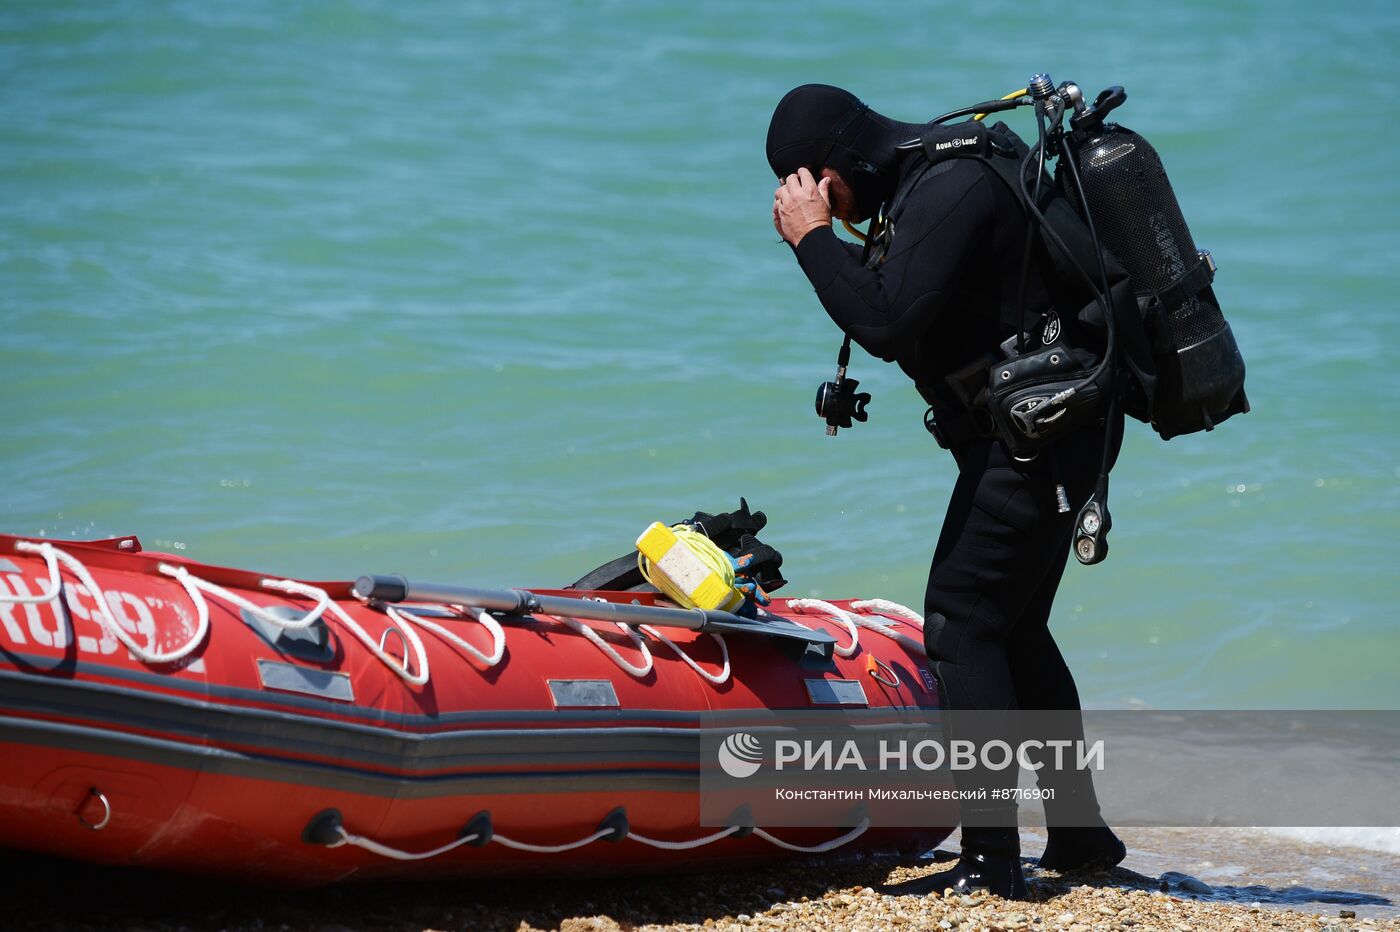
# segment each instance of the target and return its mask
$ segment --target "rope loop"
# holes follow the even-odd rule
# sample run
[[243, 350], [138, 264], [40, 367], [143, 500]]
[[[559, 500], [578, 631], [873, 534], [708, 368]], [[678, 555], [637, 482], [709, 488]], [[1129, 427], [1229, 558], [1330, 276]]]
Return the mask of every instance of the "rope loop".
[[402, 624], [410, 623], [423, 627], [466, 652], [487, 668], [495, 667], [504, 656], [505, 646], [505, 635], [502, 626], [485, 610], [478, 608], [469, 609], [480, 623], [492, 636], [492, 649], [490, 653], [484, 653], [442, 625], [404, 609], [385, 604], [386, 615]]
[[868, 817], [864, 817], [858, 825], [845, 834], [829, 841], [815, 846], [802, 846], [793, 844], [778, 838], [759, 828], [753, 829], [753, 834], [766, 840], [772, 844], [782, 849], [802, 853], [825, 853], [849, 843], [862, 835], [870, 826], [870, 821]]
[[397, 675], [410, 685], [423, 685], [428, 680], [428, 661], [421, 641], [410, 624], [404, 623], [400, 631], [407, 646], [403, 662], [383, 650], [348, 613], [333, 600], [327, 591], [315, 586], [287, 579], [263, 578], [260, 582], [261, 587], [313, 600], [317, 605], [300, 617], [290, 619], [280, 616], [237, 593], [197, 576], [186, 567], [162, 563], [157, 566], [159, 571], [180, 581], [189, 593], [207, 629], [208, 608], [204, 593], [218, 597], [268, 624], [289, 630], [304, 629], [317, 622], [329, 610], [339, 623]]
[[[316, 601], [317, 605], [300, 619], [288, 622], [285, 618], [276, 624], [289, 629], [300, 629], [309, 627], [322, 617], [332, 601], [328, 593], [324, 590], [288, 579], [275, 579], [265, 578], [260, 581], [260, 585], [265, 588], [305, 597]], [[262, 617], [261, 610], [253, 612]]]
[[553, 617], [586, 638], [623, 670], [635, 678], [642, 679], [652, 672], [654, 664], [654, 658], [643, 640], [632, 627], [620, 622], [612, 623], [628, 636], [643, 656], [644, 662], [640, 665], [634, 665], [625, 659], [590, 626], [577, 619], [561, 615]]
[[[335, 829], [340, 839], [331, 843], [327, 847], [354, 846], [386, 858], [404, 861], [423, 860], [439, 856], [478, 840], [479, 834], [472, 833], [436, 848], [422, 852], [405, 851], [348, 831], [338, 824]], [[497, 833], [491, 834], [490, 841], [512, 849], [531, 853], [556, 854], [578, 849], [614, 834], [615, 828], [605, 827], [575, 841], [554, 845], [541, 845], [519, 841]], [[782, 849], [800, 853], [825, 853], [836, 849], [860, 837], [871, 825], [867, 816], [849, 832], [821, 844], [810, 846], [797, 845], [783, 840], [759, 828], [753, 828], [753, 834]], [[722, 840], [742, 830], [742, 826], [735, 825], [696, 839], [678, 841], [650, 838], [631, 831], [624, 837], [656, 849], [677, 851], [694, 849]]]
[[868, 611], [896, 617], [922, 628], [924, 623], [923, 615], [904, 605], [885, 599], [873, 599], [869, 600], [859, 600], [851, 602], [851, 608], [857, 611]]
[[53, 555], [54, 547], [45, 543], [39, 544], [28, 541], [18, 541], [15, 545], [15, 549], [22, 552], [40, 553], [44, 556], [49, 574], [49, 589], [34, 595], [0, 594], [0, 603], [15, 604], [41, 604], [51, 602], [58, 596], [61, 586], [60, 572], [57, 560]]
[[741, 830], [742, 826], [731, 826], [718, 832], [696, 839], [684, 841], [671, 841], [643, 836], [634, 832], [629, 833], [628, 837], [638, 842], [651, 847], [663, 850], [691, 850], [723, 839]]
[[[826, 601], [813, 599], [793, 599], [788, 602], [789, 607], [801, 613], [809, 608], [827, 613], [830, 617], [844, 625], [852, 632], [852, 642], [844, 648], [837, 646], [834, 652], [843, 657], [851, 657], [859, 646], [854, 632], [857, 627], [871, 630], [897, 642], [907, 650], [919, 655], [925, 654], [924, 645], [919, 641], [894, 629], [888, 624], [871, 617], [863, 617], [844, 610]], [[913, 616], [912, 610], [894, 603], [881, 600], [873, 600], [863, 603], [852, 603], [852, 607], [867, 606], [876, 601], [895, 615], [896, 609]]]
[[787, 605], [792, 609], [804, 614], [807, 609], [814, 609], [827, 613], [832, 619], [845, 626], [850, 635], [850, 643], [844, 646], [838, 645], [834, 647], [834, 652], [839, 656], [846, 658], [853, 656], [859, 649], [858, 619], [853, 615], [826, 601], [815, 599], [790, 599]]
[[711, 633], [710, 635], [720, 647], [722, 658], [722, 667], [718, 673], [712, 674], [705, 670], [677, 644], [661, 631], [649, 625], [640, 625], [640, 630], [656, 638], [669, 647], [699, 676], [716, 686], [724, 684], [731, 677], [731, 669], [728, 648], [722, 635]]
[[[329, 601], [329, 609], [342, 627], [349, 631], [367, 649], [407, 684], [420, 687], [428, 681], [430, 673], [428, 660], [424, 646], [413, 625], [401, 616], [398, 620], [401, 632], [409, 648], [402, 662], [384, 651], [356, 620], [334, 601]], [[330, 599], [323, 590], [307, 585], [306, 589]], [[416, 662], [410, 664], [410, 657]]]
[[184, 584], [197, 606], [208, 604], [201, 593], [208, 593], [234, 605], [267, 624], [290, 630], [304, 629], [315, 623], [328, 607], [329, 597], [324, 591], [287, 580], [263, 579], [260, 583], [262, 587], [314, 598], [319, 597], [317, 606], [299, 618], [287, 618], [272, 612], [269, 607], [261, 606], [238, 594], [194, 574], [186, 567], [161, 562], [157, 568], [159, 572], [177, 579]]
[[492, 842], [498, 842], [506, 847], [526, 852], [552, 854], [561, 853], [583, 847], [602, 838], [614, 835], [615, 831], [612, 827], [603, 828], [584, 838], [577, 841], [556, 845], [538, 845], [517, 841], [496, 833], [492, 837]]
[[466, 835], [452, 842], [424, 852], [407, 852], [372, 840], [366, 837], [349, 833], [342, 826], [336, 825], [335, 830], [340, 836], [340, 840], [327, 846], [333, 848], [349, 844], [393, 860], [410, 861], [422, 860], [435, 857], [476, 841], [479, 836], [475, 833]]
[[[139, 645], [114, 615], [106, 593], [79, 559], [47, 542], [18, 541], [15, 546], [18, 551], [42, 555], [49, 566], [50, 580], [59, 579], [59, 564], [67, 568], [91, 594], [96, 608], [95, 617], [100, 625], [142, 662], [151, 665], [161, 665], [175, 662], [189, 655], [204, 641], [209, 629], [209, 616], [206, 608], [201, 608], [201, 603], [196, 602], [197, 617], [195, 631], [185, 643], [169, 651], [154, 650], [156, 631], [150, 631], [150, 646]], [[61, 579], [58, 587], [51, 586], [52, 591], [47, 601], [53, 601], [61, 590]]]

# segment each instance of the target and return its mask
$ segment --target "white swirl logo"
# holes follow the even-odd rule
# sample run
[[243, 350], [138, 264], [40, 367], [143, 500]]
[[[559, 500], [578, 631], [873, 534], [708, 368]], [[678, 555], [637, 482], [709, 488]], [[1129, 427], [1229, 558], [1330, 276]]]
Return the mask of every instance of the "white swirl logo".
[[730, 777], [740, 779], [750, 777], [760, 769], [763, 756], [762, 747], [758, 739], [747, 733], [733, 733], [724, 740], [717, 754], [721, 769]]

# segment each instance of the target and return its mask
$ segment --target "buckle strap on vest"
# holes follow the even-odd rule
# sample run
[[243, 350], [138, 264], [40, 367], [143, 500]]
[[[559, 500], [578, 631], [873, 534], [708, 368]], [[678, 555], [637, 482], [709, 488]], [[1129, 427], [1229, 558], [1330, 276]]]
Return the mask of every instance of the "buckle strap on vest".
[[989, 408], [984, 408], [960, 411], [956, 409], [941, 409], [930, 405], [924, 416], [924, 426], [942, 449], [948, 450], [974, 439], [987, 439], [995, 436], [995, 427]]
[[987, 370], [999, 360], [995, 353], [983, 353], [966, 365], [945, 377], [942, 384], [915, 384], [922, 398], [930, 405], [924, 417], [925, 426], [942, 448], [947, 449], [972, 439], [993, 437], [995, 432], [995, 424], [987, 399]]
[[1151, 294], [1162, 307], [1167, 309], [1176, 308], [1188, 299], [1212, 284], [1215, 271], [1214, 263], [1204, 256], [1194, 266], [1168, 287]]

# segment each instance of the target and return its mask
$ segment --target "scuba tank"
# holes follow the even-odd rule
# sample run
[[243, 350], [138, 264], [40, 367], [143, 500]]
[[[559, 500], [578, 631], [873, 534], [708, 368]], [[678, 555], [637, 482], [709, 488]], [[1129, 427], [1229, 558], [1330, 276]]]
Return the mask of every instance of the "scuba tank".
[[[1092, 107], [1071, 117], [1069, 137], [1089, 215], [1103, 246], [1117, 258], [1132, 279], [1156, 370], [1156, 387], [1150, 399], [1140, 391], [1130, 391], [1124, 399], [1126, 412], [1153, 425], [1163, 439], [1213, 428], [1219, 422], [1250, 409], [1243, 389], [1245, 364], [1211, 287], [1216, 267], [1209, 252], [1197, 250], [1157, 151], [1144, 137], [1122, 126], [1104, 121], [1108, 113], [1127, 98], [1121, 86], [1103, 90]], [[1054, 173], [1058, 189], [1082, 215], [1087, 208], [1062, 163]]]

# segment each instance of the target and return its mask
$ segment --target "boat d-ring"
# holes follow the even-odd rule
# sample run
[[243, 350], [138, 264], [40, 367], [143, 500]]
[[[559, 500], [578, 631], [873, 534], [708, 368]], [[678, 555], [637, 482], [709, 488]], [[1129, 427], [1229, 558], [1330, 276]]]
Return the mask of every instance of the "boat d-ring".
[[901, 685], [896, 673], [888, 664], [881, 660], [873, 654], [868, 654], [867, 665], [867, 671], [872, 678], [882, 684], [897, 689]]
[[[100, 831], [108, 825], [112, 816], [112, 808], [110, 802], [104, 793], [96, 787], [91, 787], [88, 796], [78, 810], [76, 815], [81, 824], [94, 831]], [[82, 815], [87, 806], [87, 801], [93, 798], [97, 799], [103, 806], [103, 817], [95, 823], [89, 821]]]
[[410, 651], [409, 644], [406, 636], [401, 629], [393, 625], [389, 625], [384, 630], [379, 641], [379, 650], [387, 655], [386, 644], [391, 633], [397, 636], [403, 649], [403, 658], [402, 666], [406, 671], [408, 668], [408, 662]]

